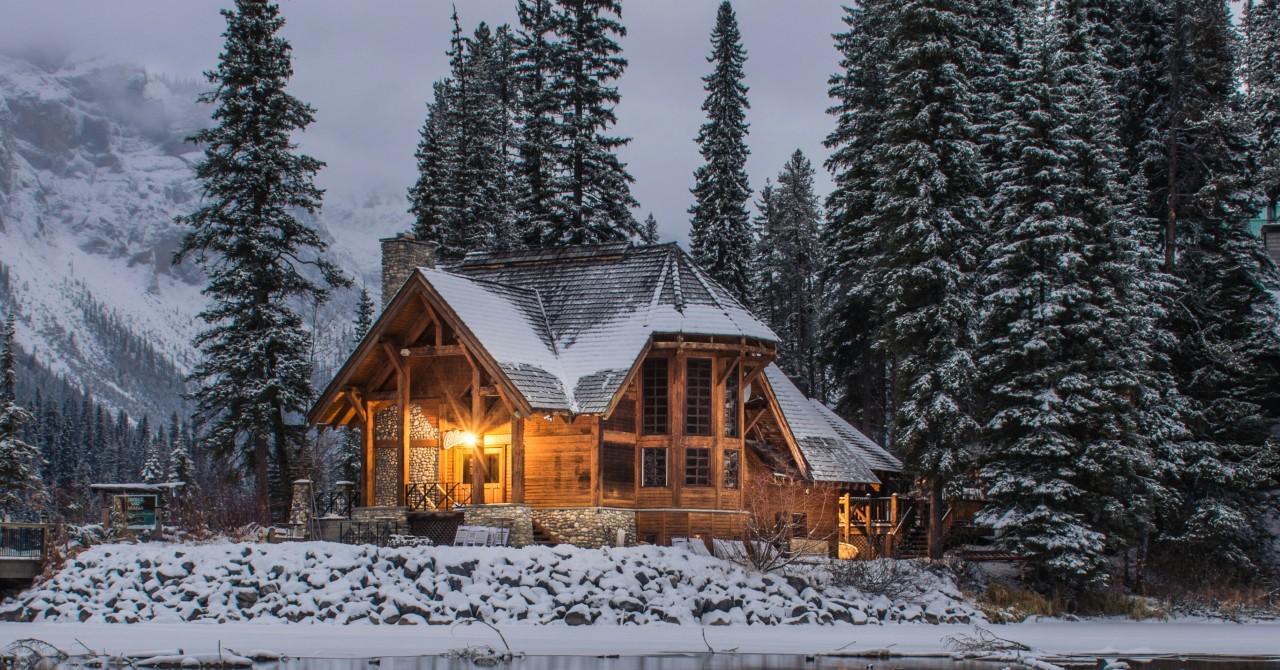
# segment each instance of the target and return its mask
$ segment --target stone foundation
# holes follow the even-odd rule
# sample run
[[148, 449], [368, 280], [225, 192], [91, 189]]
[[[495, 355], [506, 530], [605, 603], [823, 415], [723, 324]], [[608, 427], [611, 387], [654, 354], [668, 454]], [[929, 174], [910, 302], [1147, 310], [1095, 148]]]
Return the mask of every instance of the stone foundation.
[[472, 505], [464, 508], [464, 523], [468, 525], [489, 526], [500, 526], [510, 528], [510, 544], [516, 548], [533, 544], [532, 520], [534, 512], [529, 506], [517, 504], [493, 504], [491, 505]]
[[532, 520], [543, 527], [559, 541], [584, 547], [595, 548], [606, 546], [616, 546], [618, 542], [617, 534], [620, 529], [624, 534], [624, 545], [633, 545], [636, 541], [636, 524], [634, 511], [620, 509], [587, 507], [578, 508], [533, 509]]
[[294, 528], [296, 533], [305, 533], [310, 525], [313, 500], [312, 481], [308, 479], [300, 479], [292, 483], [291, 506], [288, 524]]
[[378, 506], [393, 506], [397, 504], [400, 496], [399, 487], [399, 449], [394, 446], [377, 446], [375, 450], [374, 504]]

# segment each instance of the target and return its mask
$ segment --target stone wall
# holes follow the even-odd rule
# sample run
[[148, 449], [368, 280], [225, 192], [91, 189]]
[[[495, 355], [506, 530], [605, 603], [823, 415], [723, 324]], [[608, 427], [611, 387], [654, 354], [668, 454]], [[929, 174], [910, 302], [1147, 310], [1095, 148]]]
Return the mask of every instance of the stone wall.
[[394, 446], [377, 446], [375, 450], [375, 467], [374, 500], [375, 506], [393, 506], [399, 503], [399, 449]]
[[429, 483], [438, 481], [439, 449], [433, 446], [427, 447], [414, 447], [410, 448], [409, 469], [409, 483]]
[[587, 507], [579, 508], [535, 509], [532, 514], [533, 520], [543, 527], [559, 541], [584, 547], [616, 546], [617, 542], [617, 530], [622, 529], [625, 533], [625, 545], [633, 545], [636, 541], [636, 524], [634, 511], [621, 509]]
[[472, 505], [464, 508], [464, 523], [468, 525], [508, 527], [511, 531], [510, 544], [516, 548], [533, 544], [533, 535], [532, 524], [533, 512], [529, 506], [517, 504], [493, 504], [491, 505]]

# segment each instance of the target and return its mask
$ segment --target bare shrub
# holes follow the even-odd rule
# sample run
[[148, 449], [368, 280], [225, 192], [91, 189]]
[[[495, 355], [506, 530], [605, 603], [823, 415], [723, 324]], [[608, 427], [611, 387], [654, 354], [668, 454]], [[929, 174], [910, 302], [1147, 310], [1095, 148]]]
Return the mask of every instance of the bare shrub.
[[834, 491], [822, 485], [803, 482], [780, 476], [751, 478], [743, 491], [747, 514], [743, 529], [744, 543], [725, 549], [740, 556], [727, 555], [722, 557], [742, 563], [762, 572], [778, 571], [804, 558], [814, 556], [816, 550], [827, 546], [836, 533], [834, 527], [828, 527], [824, 522], [832, 513]]
[[855, 589], [863, 593], [875, 595], [881, 594], [892, 599], [897, 599], [910, 594], [916, 590], [916, 586], [922, 567], [915, 560], [884, 559], [860, 560], [835, 562], [831, 567], [832, 585]]

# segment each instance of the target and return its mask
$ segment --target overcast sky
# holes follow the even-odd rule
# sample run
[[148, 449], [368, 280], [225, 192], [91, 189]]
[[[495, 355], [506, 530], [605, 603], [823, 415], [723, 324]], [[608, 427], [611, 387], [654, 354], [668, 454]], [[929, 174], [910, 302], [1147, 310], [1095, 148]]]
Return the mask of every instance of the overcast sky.
[[[305, 150], [328, 163], [318, 180], [334, 196], [384, 189], [400, 193], [416, 178], [413, 154], [433, 81], [447, 74], [446, 52], [451, 4], [444, 0], [308, 0], [282, 2], [286, 35], [293, 45], [295, 71], [292, 92], [317, 108], [317, 121], [300, 140]], [[623, 21], [629, 33], [621, 42], [630, 65], [621, 81], [617, 133], [634, 139], [620, 154], [636, 180], [632, 191], [641, 204], [638, 219], [653, 211], [664, 239], [686, 240], [693, 171], [700, 159], [693, 138], [703, 120], [701, 77], [710, 70], [705, 58], [718, 0], [623, 0]], [[821, 140], [831, 128], [825, 82], [839, 62], [830, 35], [842, 28], [840, 2], [825, 0], [791, 2], [740, 0], [735, 6], [748, 55], [750, 176], [754, 190], [777, 173], [792, 150], [800, 147], [818, 167], [818, 192], [825, 194], [830, 181], [821, 164], [826, 155]], [[71, 45], [77, 57], [100, 57], [143, 64], [152, 72], [191, 78], [215, 64], [225, 23], [217, 11], [230, 2], [147, 0], [5, 0], [0, 19], [0, 47], [21, 48], [31, 43]], [[465, 30], [482, 20], [495, 24], [515, 21], [514, 0], [459, 0], [457, 4]]]

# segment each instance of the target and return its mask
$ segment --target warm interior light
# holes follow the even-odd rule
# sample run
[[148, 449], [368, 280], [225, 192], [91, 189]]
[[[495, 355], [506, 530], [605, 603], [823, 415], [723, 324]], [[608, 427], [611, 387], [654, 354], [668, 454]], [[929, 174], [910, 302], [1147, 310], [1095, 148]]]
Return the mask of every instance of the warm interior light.
[[466, 446], [471, 447], [476, 446], [478, 439], [476, 435], [469, 431], [464, 431], [460, 437], [460, 442]]

